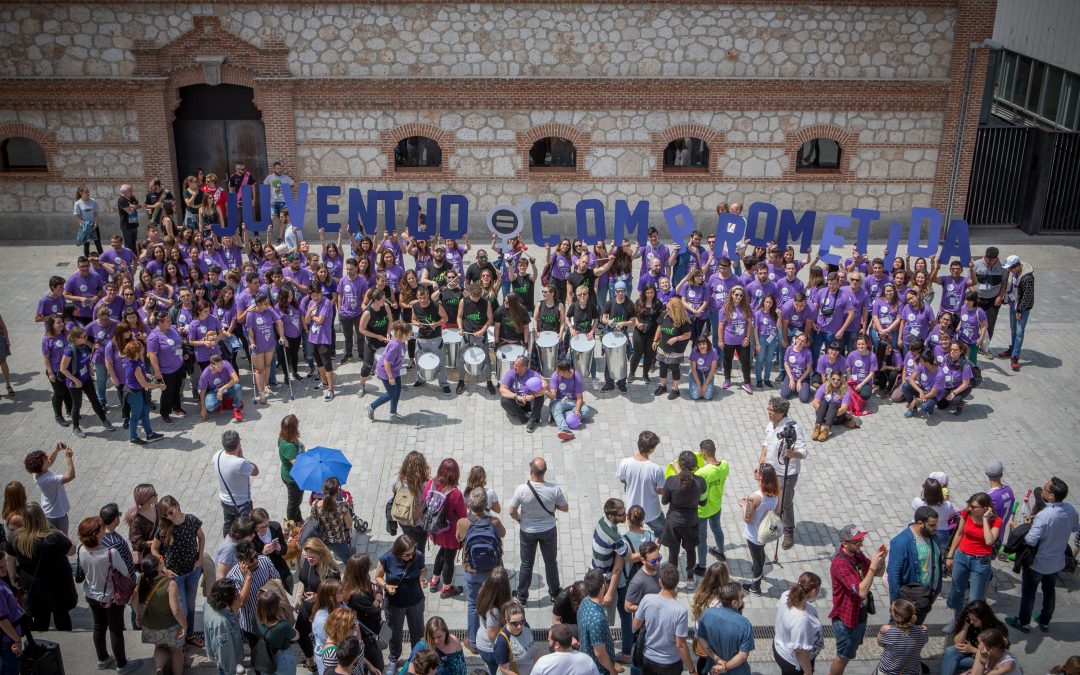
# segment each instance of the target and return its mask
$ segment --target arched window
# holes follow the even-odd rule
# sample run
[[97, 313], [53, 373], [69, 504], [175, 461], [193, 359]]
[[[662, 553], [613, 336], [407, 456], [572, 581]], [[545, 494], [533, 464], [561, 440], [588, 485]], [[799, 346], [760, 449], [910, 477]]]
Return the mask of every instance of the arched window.
[[701, 138], [684, 137], [671, 141], [665, 149], [663, 157], [663, 166], [665, 170], [672, 169], [678, 170], [691, 168], [700, 169], [709, 169], [709, 147]]
[[814, 138], [803, 143], [798, 150], [796, 167], [796, 171], [839, 170], [842, 150], [838, 142], [824, 138]]
[[47, 171], [47, 165], [45, 151], [39, 143], [29, 138], [21, 137], [13, 137], [3, 140], [0, 144], [0, 162], [4, 171]]
[[399, 141], [395, 150], [395, 168], [437, 168], [442, 166], [442, 152], [437, 142], [429, 137], [421, 136], [410, 136]]
[[532, 146], [529, 153], [529, 168], [576, 168], [577, 164], [576, 148], [569, 139], [553, 136], [539, 139]]

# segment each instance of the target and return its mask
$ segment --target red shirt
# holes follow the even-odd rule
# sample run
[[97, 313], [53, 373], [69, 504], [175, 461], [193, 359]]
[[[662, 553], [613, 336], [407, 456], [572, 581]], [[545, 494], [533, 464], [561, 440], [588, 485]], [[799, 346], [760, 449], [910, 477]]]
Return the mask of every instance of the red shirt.
[[839, 619], [846, 628], [853, 628], [867, 619], [863, 612], [863, 601], [859, 594], [858, 589], [871, 563], [868, 557], [859, 550], [853, 559], [840, 549], [832, 560], [830, 570], [832, 589], [833, 608], [829, 615], [829, 619]]
[[[992, 555], [992, 545], [985, 544], [983, 523], [975, 523], [969, 515], [963, 515], [962, 520], [961, 540], [958, 546], [958, 550], [968, 555], [978, 557]], [[1001, 527], [1002, 522], [1001, 518], [994, 515], [990, 523], [991, 529]], [[990, 515], [989, 510], [984, 519]]]

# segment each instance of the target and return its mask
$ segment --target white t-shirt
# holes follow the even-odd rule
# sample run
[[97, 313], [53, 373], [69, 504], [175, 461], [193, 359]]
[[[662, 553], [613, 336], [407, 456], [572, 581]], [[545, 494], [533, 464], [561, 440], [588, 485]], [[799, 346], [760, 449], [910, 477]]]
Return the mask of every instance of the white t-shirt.
[[[950, 521], [956, 512], [955, 508], [950, 501], [946, 500], [941, 504], [930, 507], [938, 514], [938, 525], [939, 529], [948, 529]], [[919, 508], [927, 505], [921, 497], [917, 497], [911, 502], [912, 514]]]
[[83, 221], [94, 221], [99, 211], [96, 200], [92, 199], [86, 200], [79, 200], [74, 203], [73, 211], [73, 215], [78, 216]]
[[789, 591], [785, 591], [781, 596], [777, 609], [774, 643], [777, 653], [788, 662], [798, 666], [798, 661], [794, 653], [795, 648], [810, 651], [812, 659], [816, 657], [821, 646], [822, 628], [816, 607], [808, 602], [803, 611], [787, 607]]
[[536, 501], [536, 496], [527, 484], [518, 485], [510, 504], [510, 508], [517, 508], [520, 516], [519, 525], [521, 531], [530, 534], [539, 534], [550, 530], [556, 527], [556, 520], [553, 514], [557, 508], [567, 506], [567, 501], [560, 485], [548, 482], [540, 483], [529, 481], [536, 493], [542, 501], [542, 505]]
[[662, 513], [658, 490], [663, 488], [665, 480], [663, 467], [650, 460], [640, 461], [633, 457], [622, 459], [617, 471], [617, 478], [625, 483], [626, 499], [626, 508], [633, 506], [641, 506], [645, 512], [645, 523], [650, 522], [658, 518]]
[[68, 514], [70, 506], [62, 476], [46, 470], [35, 479], [38, 486], [41, 491], [40, 504], [46, 518], [58, 519]]
[[594, 661], [586, 654], [576, 651], [568, 652], [552, 652], [538, 659], [532, 670], [532, 675], [596, 675], [597, 669]]
[[251, 502], [250, 491], [250, 477], [255, 468], [254, 464], [244, 458], [231, 455], [222, 450], [213, 457], [213, 470], [218, 479], [219, 491], [219, 498], [223, 503], [235, 506], [241, 506]]

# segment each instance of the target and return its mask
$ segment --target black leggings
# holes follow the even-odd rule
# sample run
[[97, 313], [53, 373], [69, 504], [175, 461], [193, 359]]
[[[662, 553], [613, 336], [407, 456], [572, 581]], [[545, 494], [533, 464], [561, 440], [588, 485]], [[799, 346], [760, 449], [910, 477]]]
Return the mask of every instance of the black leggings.
[[750, 378], [752, 362], [750, 356], [750, 351], [749, 346], [737, 345], [729, 345], [725, 344], [723, 348], [723, 358], [724, 378], [727, 382], [731, 379], [731, 373], [734, 355], [738, 352], [744, 383], [750, 383]]
[[79, 427], [81, 418], [81, 406], [84, 395], [90, 403], [93, 410], [98, 416], [102, 423], [107, 422], [106, 412], [103, 407], [97, 396], [93, 381], [86, 382], [81, 388], [73, 388], [69, 390], [72, 400], [71, 418], [73, 426]]
[[[32, 631], [40, 633], [49, 630], [50, 620], [57, 631], [72, 631], [72, 622], [67, 601], [62, 598], [51, 595], [35, 595], [30, 595], [30, 609], [32, 616]], [[62, 594], [66, 591], [58, 591], [58, 594]]]
[[441, 577], [444, 587], [452, 585], [455, 569], [455, 561], [457, 549], [450, 549], [443, 547], [439, 547], [432, 570], [432, 577]]
[[874, 375], [874, 383], [878, 388], [882, 388], [889, 392], [891, 392], [894, 388], [900, 371], [879, 371]]
[[[672, 363], [670, 364], [664, 361], [660, 361], [659, 366], [659, 377], [662, 382], [670, 373], [673, 382], [678, 382], [681, 377], [681, 363]], [[646, 376], [648, 372], [646, 369]]]
[[364, 340], [363, 361], [361, 371], [361, 377], [365, 378], [370, 376], [374, 370], [375, 352], [382, 346], [386, 344], [381, 341], [368, 338]]
[[752, 584], [759, 586], [762, 578], [766, 557], [765, 546], [753, 543], [748, 541], [747, 544], [750, 550], [752, 565]]
[[294, 482], [284, 482], [287, 492], [287, 497], [286, 518], [297, 523], [302, 523], [303, 519], [300, 508], [303, 499], [304, 491]]
[[287, 343], [283, 348], [285, 355], [285, 362], [280, 364], [285, 372], [286, 382], [290, 375], [297, 375], [298, 365], [299, 351], [302, 345], [302, 338], [299, 336], [292, 338], [286, 336]]
[[643, 331], [635, 330], [632, 335], [633, 345], [633, 354], [630, 363], [630, 374], [634, 375], [640, 363], [644, 360], [644, 376], [648, 376], [653, 366], [656, 356], [656, 351], [653, 345], [651, 333], [647, 334]]
[[689, 579], [693, 574], [693, 570], [697, 563], [698, 525], [684, 527], [670, 527], [668, 541], [669, 562], [678, 567], [680, 552], [680, 547], [686, 554], [686, 567]]
[[161, 398], [160, 412], [163, 417], [168, 417], [172, 413], [181, 410], [181, 399], [184, 375], [184, 368], [182, 367], [175, 372], [167, 374], [163, 374], [165, 388], [162, 393]]
[[124, 634], [124, 614], [125, 606], [116, 604], [106, 608], [93, 598], [88, 598], [87, 603], [90, 608], [93, 620], [93, 642], [98, 661], [106, 661], [109, 657], [105, 636], [108, 630], [112, 650], [118, 668], [124, 667], [128, 661], [126, 654]]
[[72, 410], [73, 402], [69, 390], [66, 385], [64, 376], [56, 371], [55, 380], [50, 382], [52, 389], [52, 393], [51, 402], [55, 416], [59, 418], [62, 414], [62, 408], [66, 408], [70, 416]]
[[100, 237], [100, 233], [96, 237], [83, 243], [84, 257], [90, 257], [90, 245], [92, 241], [99, 256], [103, 251]]
[[121, 401], [121, 405], [122, 419], [126, 421], [130, 418], [130, 406], [126, 394], [126, 388], [122, 385], [118, 385], [116, 389]]

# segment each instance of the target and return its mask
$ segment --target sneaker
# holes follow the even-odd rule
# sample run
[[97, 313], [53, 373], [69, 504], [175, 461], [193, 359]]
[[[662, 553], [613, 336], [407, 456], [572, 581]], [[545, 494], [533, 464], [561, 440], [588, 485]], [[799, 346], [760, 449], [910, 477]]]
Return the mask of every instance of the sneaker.
[[317, 390], [321, 390], [326, 389], [327, 385], [324, 382], [320, 381], [319, 382], [315, 384], [314, 389]]
[[97, 666], [99, 670], [104, 670], [109, 669], [115, 667], [116, 663], [115, 658], [110, 655], [107, 659], [98, 661]]
[[647, 375], [643, 376], [643, 381], [646, 386], [650, 386], [651, 384], [651, 378]]
[[678, 389], [673, 389], [668, 395], [668, 400], [672, 400], [676, 399], [680, 397], [680, 393]]
[[177, 417], [184, 418], [187, 416], [187, 412], [181, 409], [177, 409], [172, 412], [172, 415]]
[[390, 417], [390, 421], [394, 423], [402, 423], [406, 421], [405, 417], [399, 414], [395, 413], [391, 413]]
[[793, 536], [791, 533], [785, 533], [782, 541], [781, 545], [784, 550], [788, 550], [794, 547]]
[[440, 591], [440, 596], [443, 598], [448, 598], [455, 597], [462, 594], [462, 588], [455, 586], [451, 586], [445, 587]]
[[537, 423], [531, 420], [526, 424], [526, 429], [528, 433], [532, 433], [536, 430], [537, 426]]
[[369, 421], [375, 421], [375, 410], [370, 406], [366, 406], [366, 414]]
[[299, 381], [303, 379], [299, 374], [298, 372], [294, 371], [291, 374], [292, 379], [295, 381]]
[[351, 360], [351, 355], [347, 354], [342, 357], [343, 358], [339, 361], [339, 365], [344, 365], [350, 362]]
[[329, 390], [325, 393], [324, 398], [324, 402], [328, 402], [334, 399], [335, 395], [335, 391]]
[[617, 385], [620, 392], [625, 393], [627, 392], [627, 385], [624, 383], [620, 383]]
[[463, 380], [459, 380], [456, 387], [456, 393], [458, 394], [462, 394], [465, 390], [466, 386], [464, 381]]
[[1020, 371], [1020, 365], [1017, 357], [1013, 357], [1010, 364], [1013, 371]]
[[1029, 624], [1021, 624], [1017, 617], [1010, 616], [1006, 616], [1004, 620], [1006, 624], [1016, 629], [1025, 634], [1030, 632], [1031, 628]]
[[86, 433], [78, 426], [72, 427], [72, 435], [76, 437], [81, 439], [86, 438]]
[[315, 368], [310, 368], [309, 366], [309, 370], [304, 379], [314, 379], [318, 374], [318, 370]]
[[694, 576], [704, 576], [706, 569], [703, 565], [696, 565], [694, 569]]
[[632, 655], [624, 654], [620, 653], [616, 655], [615, 660], [617, 663], [625, 665], [632, 663]]
[[124, 419], [122, 424], [122, 428], [126, 430], [129, 426], [129, 419]]
[[764, 386], [763, 380], [761, 379], [757, 379], [756, 382], [756, 387], [761, 390]]
[[557, 435], [559, 439], [565, 442], [572, 440], [576, 437], [572, 432], [568, 431], [560, 431]]
[[612, 391], [615, 389], [615, 385], [612, 383], [606, 383], [601, 387], [600, 391], [603, 392]]
[[161, 419], [164, 423], [168, 424], [172, 424], [173, 420], [168, 416], [162, 416]]
[[905, 418], [909, 418], [909, 419], [914, 417], [914, 411], [910, 409], [905, 410], [905, 411], [903, 415]]
[[139, 669], [141, 665], [141, 659], [131, 659], [122, 667], [118, 667], [117, 670], [118, 675], [125, 675]]
[[721, 388], [725, 390], [729, 389], [731, 385], [731, 381], [729, 380], [724, 380], [722, 383]]
[[236, 422], [240, 422], [244, 421], [242, 410], [239, 408], [234, 408], [233, 413], [234, 419]]
[[418, 388], [424, 386], [425, 382], [421, 379], [418, 378], [412, 385], [414, 388]]
[[1039, 621], [1039, 615], [1037, 612], [1033, 617], [1036, 624], [1041, 632], [1046, 633], [1049, 631], [1049, 624], [1045, 624]]
[[765, 380], [764, 383], [764, 387], [768, 389], [773, 389], [774, 387], [775, 386], [773, 382], [769, 380]]
[[742, 586], [745, 592], [752, 595], [761, 596], [762, 594], [760, 587], [760, 584], [748, 583], [743, 583]]
[[442, 393], [447, 396], [451, 395], [451, 389], [448, 385], [442, 387]]
[[143, 446], [147, 445], [147, 441], [138, 437], [129, 440], [130, 443], [137, 446]]
[[366, 394], [366, 384], [361, 384], [359, 389], [357, 393], [358, 398], [363, 398]]
[[65, 427], [71, 426], [69, 422], [61, 416], [55, 416], [55, 420], [60, 426]]
[[104, 431], [108, 432], [112, 432], [116, 431], [117, 427], [107, 420], [103, 422], [103, 427]]
[[667, 392], [667, 388], [661, 383], [654, 391], [654, 396], [659, 396]]
[[489, 380], [486, 384], [487, 391], [492, 395], [496, 395], [496, 389], [493, 383]]
[[1005, 358], [1010, 357], [1011, 353], [1011, 349], [1004, 349], [996, 355], [1000, 358]]
[[964, 402], [960, 401], [951, 411], [954, 416], [959, 416], [962, 412], [964, 408]]
[[154, 432], [147, 436], [147, 442], [152, 442], [163, 438], [166, 436], [163, 434], [158, 432]]
[[697, 586], [696, 576], [691, 575], [685, 582], [685, 590], [688, 592], [692, 592], [696, 590]]
[[744, 383], [741, 388], [745, 393], [749, 394], [753, 394], [753, 390], [752, 386], [748, 383]]

